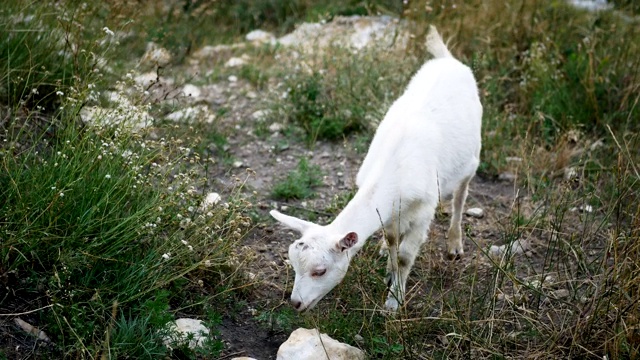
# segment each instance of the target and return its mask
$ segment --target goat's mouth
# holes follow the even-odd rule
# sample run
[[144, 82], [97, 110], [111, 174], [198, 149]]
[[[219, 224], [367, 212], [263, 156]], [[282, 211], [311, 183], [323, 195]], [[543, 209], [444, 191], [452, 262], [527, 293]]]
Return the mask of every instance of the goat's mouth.
[[308, 304], [304, 304], [304, 302], [299, 308], [295, 309], [300, 313], [304, 313], [315, 307], [317, 304], [322, 298], [323, 297], [320, 297], [313, 300]]

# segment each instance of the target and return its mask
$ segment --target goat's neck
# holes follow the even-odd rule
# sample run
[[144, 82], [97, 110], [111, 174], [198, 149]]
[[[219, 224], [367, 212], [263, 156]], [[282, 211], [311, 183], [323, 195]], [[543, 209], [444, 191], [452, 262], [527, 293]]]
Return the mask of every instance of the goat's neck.
[[330, 225], [336, 233], [342, 234], [346, 234], [350, 232], [356, 232], [359, 240], [355, 246], [350, 249], [349, 255], [355, 255], [364, 245], [369, 237], [387, 223], [391, 216], [392, 208], [384, 198], [384, 194], [380, 194], [375, 188], [371, 189], [365, 189], [361, 188], [343, 210]]

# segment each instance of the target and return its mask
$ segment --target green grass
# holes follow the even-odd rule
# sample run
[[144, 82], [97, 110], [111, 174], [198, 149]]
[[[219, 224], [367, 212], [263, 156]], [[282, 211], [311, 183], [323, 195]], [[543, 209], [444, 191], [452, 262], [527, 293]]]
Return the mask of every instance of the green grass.
[[273, 198], [281, 200], [302, 199], [306, 199], [315, 196], [313, 188], [322, 185], [321, 170], [317, 165], [310, 165], [307, 159], [301, 158], [296, 169], [290, 172], [286, 177], [286, 178], [275, 184], [272, 191]]

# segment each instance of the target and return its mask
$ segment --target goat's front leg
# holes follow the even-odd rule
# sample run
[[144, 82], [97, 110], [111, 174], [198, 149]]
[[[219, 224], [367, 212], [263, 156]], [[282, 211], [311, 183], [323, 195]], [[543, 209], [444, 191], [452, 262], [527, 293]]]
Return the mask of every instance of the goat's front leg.
[[390, 311], [397, 311], [398, 307], [403, 303], [406, 292], [406, 283], [411, 270], [422, 245], [427, 240], [427, 232], [435, 211], [431, 210], [423, 217], [424, 221], [414, 225], [407, 233], [402, 236], [402, 239], [396, 249], [389, 247], [388, 270], [388, 278], [389, 292], [385, 304], [385, 308]]

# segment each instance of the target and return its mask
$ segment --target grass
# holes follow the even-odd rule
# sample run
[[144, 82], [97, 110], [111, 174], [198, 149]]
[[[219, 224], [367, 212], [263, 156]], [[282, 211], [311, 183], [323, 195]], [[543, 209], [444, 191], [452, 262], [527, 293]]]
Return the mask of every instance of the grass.
[[[251, 205], [240, 194], [244, 182], [236, 181], [237, 192], [222, 195], [226, 203], [206, 210], [199, 207], [213, 181], [206, 176], [208, 163], [228, 164], [226, 130], [217, 122], [174, 127], [157, 124], [135, 133], [115, 125], [88, 125], [78, 119], [80, 108], [102, 104], [99, 93], [108, 88], [132, 98], [132, 111], [147, 111], [158, 118], [169, 107], [161, 101], [152, 104], [126, 77], [150, 40], [168, 49], [174, 57], [168, 73], [202, 45], [240, 41], [246, 32], [258, 27], [282, 34], [301, 21], [329, 20], [337, 15], [391, 13], [405, 18], [413, 39], [400, 51], [361, 50], [355, 53], [338, 48], [293, 56], [285, 49], [267, 46], [246, 49], [252, 61], [238, 69], [223, 69], [226, 56], [242, 56], [244, 49], [223, 53], [209, 62], [211, 83], [226, 79], [231, 72], [261, 92], [272, 91], [270, 119], [289, 126], [281, 151], [302, 141], [311, 148], [317, 141], [340, 141], [362, 153], [378, 122], [426, 56], [421, 42], [428, 24], [435, 24], [450, 41], [452, 52], [475, 71], [485, 109], [481, 175], [486, 181], [506, 172], [516, 174], [520, 198], [488, 215], [487, 222], [465, 221], [467, 255], [462, 262], [445, 261], [439, 248], [447, 216], [441, 215], [409, 280], [408, 304], [394, 318], [383, 313], [385, 261], [372, 240], [354, 261], [345, 279], [315, 310], [301, 316], [284, 307], [258, 308], [256, 322], [275, 332], [287, 332], [298, 326], [315, 327], [339, 340], [359, 347], [375, 358], [635, 358], [640, 355], [639, 288], [639, 137], [640, 41], [636, 6], [630, 1], [615, 1], [617, 11], [591, 13], [570, 8], [562, 1], [479, 1], [451, 2], [313, 1], [168, 2], [143, 8], [123, 0], [82, 6], [72, 2], [27, 3], [15, 0], [0, 11], [0, 126], [0, 280], [10, 292], [0, 297], [3, 320], [13, 313], [45, 331], [55, 344], [37, 347], [38, 357], [211, 358], [220, 353], [223, 343], [216, 337], [199, 353], [177, 345], [172, 351], [161, 340], [173, 318], [191, 316], [205, 320], [212, 329], [230, 312], [240, 312], [242, 279], [238, 263], [238, 242], [251, 226]], [[272, 197], [292, 202], [312, 197], [322, 183], [320, 170], [302, 158], [297, 167], [272, 189]], [[530, 241], [533, 251], [496, 258], [487, 255], [488, 245]], [[352, 196], [353, 191], [336, 195], [326, 211], [335, 215]], [[220, 105], [216, 118], [226, 120], [230, 108]], [[0, 358], [12, 358], [14, 346], [7, 346]]]
[[272, 195], [275, 199], [284, 200], [289, 200], [296, 199], [300, 200], [310, 198], [315, 196], [313, 188], [322, 184], [321, 171], [317, 165], [310, 165], [307, 159], [301, 158], [296, 169], [290, 172], [286, 177], [286, 178], [275, 184], [272, 191]]

